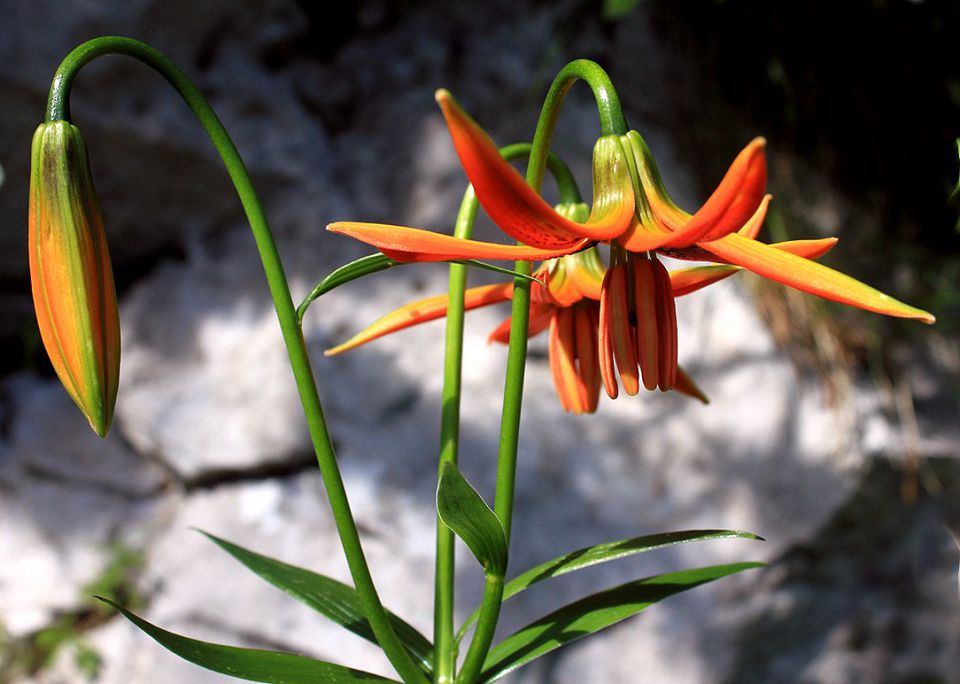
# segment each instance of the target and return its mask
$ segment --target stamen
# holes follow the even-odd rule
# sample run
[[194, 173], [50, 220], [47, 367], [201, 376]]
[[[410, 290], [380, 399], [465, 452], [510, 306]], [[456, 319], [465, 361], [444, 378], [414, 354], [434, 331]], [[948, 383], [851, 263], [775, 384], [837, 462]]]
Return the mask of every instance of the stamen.
[[654, 257], [651, 262], [655, 280], [655, 297], [659, 347], [659, 361], [658, 386], [661, 391], [667, 391], [673, 388], [676, 382], [677, 370], [677, 326], [675, 302], [669, 275], [666, 269], [660, 261]]
[[653, 264], [659, 262], [646, 257], [638, 256], [631, 260], [634, 266], [635, 298], [635, 310], [637, 322], [636, 337], [637, 355], [644, 385], [647, 390], [654, 390], [659, 383], [660, 345], [659, 320], [657, 314], [657, 282]]
[[611, 399], [616, 399], [619, 393], [619, 389], [613, 368], [614, 364], [612, 341], [610, 331], [610, 295], [609, 291], [611, 270], [607, 270], [602, 281], [599, 314], [599, 332], [598, 337], [600, 372], [605, 391]]
[[627, 281], [627, 263], [617, 263], [609, 271], [610, 279], [607, 298], [610, 313], [607, 322], [615, 360], [624, 391], [631, 396], [637, 395], [639, 388], [639, 376], [635, 343], [635, 329], [629, 324], [629, 297]]
[[591, 413], [595, 412], [598, 404], [601, 379], [598, 363], [598, 350], [597, 346], [598, 322], [595, 311], [596, 306], [578, 305], [572, 309], [575, 313], [576, 341], [576, 348], [579, 382], [582, 402], [585, 412]]

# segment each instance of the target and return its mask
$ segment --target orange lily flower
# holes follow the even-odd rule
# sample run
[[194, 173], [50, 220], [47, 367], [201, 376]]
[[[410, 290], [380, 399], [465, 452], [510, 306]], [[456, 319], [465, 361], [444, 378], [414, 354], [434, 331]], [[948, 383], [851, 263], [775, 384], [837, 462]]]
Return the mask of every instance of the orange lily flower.
[[[537, 281], [531, 288], [531, 305], [528, 335], [532, 337], [549, 329], [549, 364], [557, 392], [564, 410], [578, 414], [596, 412], [601, 384], [605, 382], [603, 367], [611, 363], [599, 347], [600, 298], [605, 269], [595, 248], [571, 255], [544, 263], [535, 273]], [[326, 351], [327, 356], [339, 354], [391, 333], [446, 316], [448, 296], [442, 295], [424, 299], [404, 306], [384, 316], [345, 342]], [[678, 270], [672, 273], [677, 296], [690, 293], [735, 273], [738, 269], [732, 266], [712, 266]], [[469, 288], [465, 294], [465, 309], [469, 310], [511, 300], [513, 293], [513, 282]], [[683, 370], [678, 368], [676, 390], [707, 403], [707, 398]], [[509, 343], [511, 320], [508, 316], [489, 336], [488, 342]]]
[[53, 121], [39, 126], [33, 138], [29, 203], [29, 260], [34, 304], [42, 340], [57, 376], [99, 436], [104, 437], [110, 429], [117, 392], [119, 373], [120, 333], [116, 295], [101, 213], [91, 177], [85, 144], [79, 130], [66, 121]]
[[[538, 281], [531, 286], [531, 303], [528, 336], [532, 337], [548, 329], [550, 333], [548, 352], [555, 386], [564, 410], [576, 413], [593, 413], [597, 407], [601, 383], [611, 398], [618, 397], [618, 385], [613, 375], [614, 349], [605, 342], [605, 330], [599, 324], [604, 311], [602, 302], [606, 269], [596, 249], [593, 248], [546, 262], [533, 274]], [[385, 335], [446, 316], [448, 304], [447, 294], [423, 299], [401, 307], [382, 317], [343, 343], [325, 351], [327, 357], [354, 349]], [[703, 265], [674, 270], [668, 274], [672, 297], [684, 296], [732, 275], [742, 269], [732, 265]], [[513, 293], [513, 283], [501, 283], [470, 288], [465, 293], [465, 309], [470, 310], [511, 300]], [[828, 239], [779, 243], [777, 248], [811, 256], [820, 256], [831, 248], [836, 241]], [[707, 398], [683, 369], [677, 367], [672, 389], [707, 403]], [[489, 342], [509, 343], [511, 320], [509, 316], [488, 337]], [[625, 391], [632, 396], [638, 393], [638, 384], [634, 373], [633, 383], [625, 382]]]
[[[647, 389], [669, 390], [677, 384], [675, 295], [656, 252], [677, 258], [738, 266], [803, 291], [879, 313], [933, 323], [935, 317], [812, 260], [835, 243], [836, 239], [799, 241], [770, 246], [756, 240], [772, 196], [765, 194], [766, 176], [765, 139], [756, 137], [735, 159], [719, 186], [696, 213], [690, 215], [675, 205], [666, 192], [653, 157], [639, 133], [601, 137], [594, 151], [594, 208], [587, 222], [576, 222], [555, 211], [526, 184], [518, 172], [502, 158], [486, 133], [461, 109], [446, 90], [436, 94], [462, 164], [482, 206], [503, 231], [524, 244], [512, 246], [464, 240], [419, 229], [354, 222], [331, 223], [328, 229], [371, 244], [393, 259], [404, 261], [431, 261], [465, 258], [539, 260], [577, 252], [593, 242], [611, 243], [611, 264], [602, 287], [599, 320], [601, 360], [614, 358], [625, 392], [638, 392], [640, 378]], [[612, 362], [600, 368], [609, 395], [617, 394]]]

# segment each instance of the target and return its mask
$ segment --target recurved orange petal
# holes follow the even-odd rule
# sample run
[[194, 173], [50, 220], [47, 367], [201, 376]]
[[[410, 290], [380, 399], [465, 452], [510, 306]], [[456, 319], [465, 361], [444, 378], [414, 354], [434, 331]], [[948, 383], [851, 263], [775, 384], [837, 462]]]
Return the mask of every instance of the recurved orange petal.
[[[666, 194], [654, 160], [644, 141], [634, 130], [626, 136], [633, 154], [639, 180], [653, 220], [636, 220], [619, 241], [624, 248], [631, 252], [650, 251], [662, 247], [683, 248], [705, 239], [716, 239], [745, 226], [763, 205], [763, 214], [766, 209], [763, 199], [766, 182], [765, 140], [757, 137], [739, 154], [715, 191], [699, 210], [692, 216], [677, 207]], [[762, 224], [762, 214], [757, 221]]]
[[623, 233], [629, 225], [634, 203], [632, 187], [617, 137], [601, 138], [595, 151], [595, 192], [592, 214], [585, 225], [562, 217], [534, 191], [511, 165], [503, 159], [496, 145], [468, 114], [462, 110], [448, 91], [441, 89], [435, 95], [443, 113], [460, 160], [481, 204], [494, 222], [505, 232], [524, 244], [544, 249], [560, 249], [574, 246], [584, 236], [593, 240], [609, 239]]
[[[534, 337], [548, 328], [557, 308], [552, 305], [533, 302], [530, 308], [530, 317], [528, 327], [528, 337]], [[504, 344], [508, 344], [512, 320], [509, 316], [496, 327], [488, 337], [488, 343], [498, 342]]]
[[674, 270], [669, 272], [673, 296], [679, 297], [693, 292], [724, 279], [738, 272], [740, 268], [736, 266], [723, 264], [725, 265], [711, 265], [690, 267]]
[[[345, 342], [324, 352], [325, 356], [332, 356], [355, 348], [380, 337], [422, 323], [440, 318], [446, 315], [448, 307], [448, 295], [440, 295], [431, 297], [403, 306], [380, 318], [365, 329]], [[514, 283], [503, 283], [467, 289], [464, 296], [465, 309], [469, 310], [511, 299]]]
[[737, 232], [741, 235], [750, 239], [755, 239], [762, 227], [768, 208], [769, 204], [772, 199], [772, 194], [765, 195], [758, 208], [750, 218]]
[[831, 250], [838, 243], [838, 238], [832, 237], [827, 238], [796, 240], [772, 243], [768, 246], [808, 259], [816, 259], [822, 256]]
[[393, 225], [357, 222], [336, 222], [327, 226], [327, 230], [348, 236], [375, 247], [391, 259], [403, 262], [423, 262], [465, 259], [517, 260], [526, 261], [543, 260], [563, 255], [586, 247], [591, 242], [587, 239], [580, 239], [569, 247], [550, 249], [544, 249], [519, 245], [505, 245], [462, 239], [421, 229]]
[[700, 243], [702, 248], [730, 263], [738, 265], [760, 275], [812, 294], [874, 312], [892, 316], [919, 320], [926, 323], [932, 323], [936, 320], [932, 314], [901, 302], [865, 284], [839, 272], [784, 250], [749, 239], [737, 234], [731, 234], [716, 241]]
[[[670, 276], [674, 297], [686, 295], [722, 280], [740, 271], [742, 267], [729, 264], [715, 264], [678, 269], [670, 271]], [[823, 238], [822, 239], [796, 240], [770, 244], [769, 246], [809, 259], [815, 259], [827, 253], [837, 242], [837, 238]]]
[[709, 404], [709, 399], [696, 384], [688, 374], [679, 366], [677, 372], [676, 384], [673, 389], [678, 392], [690, 397], [700, 400], [703, 404]]
[[683, 230], [683, 240], [671, 244], [678, 247], [701, 241], [715, 240], [741, 228], [758, 212], [764, 213], [769, 200], [764, 200], [767, 173], [764, 138], [759, 137], [750, 142], [736, 158], [714, 193], [693, 216]]

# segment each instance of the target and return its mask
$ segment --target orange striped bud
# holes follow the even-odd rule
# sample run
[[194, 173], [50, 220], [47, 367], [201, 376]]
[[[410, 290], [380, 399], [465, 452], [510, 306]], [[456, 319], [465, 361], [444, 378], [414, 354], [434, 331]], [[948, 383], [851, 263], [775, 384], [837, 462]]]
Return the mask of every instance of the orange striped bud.
[[115, 406], [119, 375], [120, 335], [116, 294], [101, 213], [91, 176], [85, 143], [79, 130], [65, 120], [40, 124], [34, 136], [32, 147], [29, 206], [29, 258], [34, 304], [42, 340], [56, 373], [97, 434], [102, 437], [109, 432]]

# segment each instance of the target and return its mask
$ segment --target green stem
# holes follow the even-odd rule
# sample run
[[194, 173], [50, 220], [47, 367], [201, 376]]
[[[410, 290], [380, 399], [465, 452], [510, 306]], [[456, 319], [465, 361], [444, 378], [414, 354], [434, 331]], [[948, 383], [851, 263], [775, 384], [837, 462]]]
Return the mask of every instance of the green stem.
[[[447, 462], [457, 464], [461, 391], [461, 378], [464, 320], [464, 302], [468, 270], [465, 265], [451, 264], [450, 268], [445, 350], [438, 477]], [[458, 640], [454, 638], [455, 539], [453, 533], [438, 517], [436, 523], [436, 549], [434, 627], [434, 683], [449, 684], [455, 679]], [[560, 200], [564, 203], [578, 203], [582, 201], [575, 179], [567, 166], [556, 155], [550, 154], [546, 162], [557, 184]], [[479, 204], [472, 186], [468, 186], [461, 203], [454, 228], [454, 236], [463, 239], [471, 238]], [[531, 144], [521, 143], [502, 147], [500, 151], [505, 159], [509, 160], [530, 155]]]
[[[527, 349], [530, 302], [530, 282], [516, 277], [514, 287], [511, 326], [501, 426], [494, 511], [503, 525], [508, 545], [510, 540], [515, 489], [517, 455], [524, 375]], [[573, 82], [582, 79], [590, 86], [597, 104], [603, 135], [625, 135], [627, 127], [616, 91], [606, 72], [594, 62], [580, 59], [572, 61], [561, 69], [551, 85], [542, 107], [532, 144], [526, 175], [527, 183], [538, 193], [541, 188], [552, 136], [561, 106]], [[480, 674], [495, 633], [503, 598], [503, 577], [498, 583], [488, 578], [475, 632], [457, 680], [461, 684], [473, 684]], [[532, 269], [530, 262], [516, 262], [515, 271], [529, 275]]]
[[[467, 279], [467, 266], [452, 263], [449, 268], [449, 287], [446, 332], [440, 439], [441, 444], [438, 468], [438, 479], [446, 463], [457, 463], [458, 455], [464, 315], [464, 302]], [[434, 683], [449, 684], [455, 680], [456, 652], [453, 638], [454, 622], [455, 542], [453, 533], [437, 516], [436, 522], [435, 594], [434, 615]], [[455, 223], [454, 236], [465, 239], [470, 237], [478, 207], [473, 189], [470, 185], [464, 195]]]
[[236, 188], [254, 236], [274, 303], [308, 426], [338, 532], [353, 580], [364, 606], [364, 611], [378, 642], [404, 682], [427, 682], [426, 678], [398, 639], [378, 595], [369, 570], [324, 419], [318, 392], [301, 329], [284, 270], [268, 223], [242, 158], [210, 105], [181, 69], [164, 55], [146, 44], [128, 38], [109, 36], [87, 41], [71, 52], [58, 68], [51, 87], [46, 117], [49, 121], [69, 118], [69, 90], [75, 75], [84, 65], [102, 55], [121, 54], [135, 58], [156, 70], [170, 83], [191, 108], [215, 146]]

